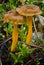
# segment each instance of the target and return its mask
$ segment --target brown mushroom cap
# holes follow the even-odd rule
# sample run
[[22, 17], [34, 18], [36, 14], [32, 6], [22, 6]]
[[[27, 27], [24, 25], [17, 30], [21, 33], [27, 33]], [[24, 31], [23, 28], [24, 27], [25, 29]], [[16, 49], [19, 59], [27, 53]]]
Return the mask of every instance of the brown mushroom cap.
[[34, 5], [26, 5], [22, 6], [16, 9], [16, 10], [20, 15], [29, 16], [37, 15], [42, 13], [39, 7]]
[[21, 15], [20, 15], [14, 10], [10, 10], [6, 15], [5, 13], [4, 22], [9, 22], [10, 20], [11, 23], [18, 24], [24, 24], [25, 22], [25, 17]]

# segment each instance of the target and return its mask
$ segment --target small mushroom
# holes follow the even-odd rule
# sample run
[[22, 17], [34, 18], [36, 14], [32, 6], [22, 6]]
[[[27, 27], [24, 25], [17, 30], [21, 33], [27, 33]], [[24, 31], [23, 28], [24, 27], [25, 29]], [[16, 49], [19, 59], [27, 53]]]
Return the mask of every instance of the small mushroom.
[[20, 0], [20, 2], [25, 2], [27, 0]]
[[22, 4], [23, 6], [26, 0], [20, 0], [20, 1]]
[[29, 43], [32, 37], [32, 16], [41, 14], [42, 13], [39, 7], [34, 5], [24, 5], [22, 6], [17, 8], [16, 11], [21, 15], [28, 17], [28, 32], [26, 40], [27, 45]]
[[25, 17], [21, 15], [20, 15], [14, 10], [10, 10], [6, 15], [5, 13], [4, 21], [6, 22], [10, 22], [14, 24], [14, 27], [12, 35], [12, 40], [11, 51], [14, 51], [15, 49], [16, 44], [18, 41], [18, 27], [17, 26], [25, 23]]

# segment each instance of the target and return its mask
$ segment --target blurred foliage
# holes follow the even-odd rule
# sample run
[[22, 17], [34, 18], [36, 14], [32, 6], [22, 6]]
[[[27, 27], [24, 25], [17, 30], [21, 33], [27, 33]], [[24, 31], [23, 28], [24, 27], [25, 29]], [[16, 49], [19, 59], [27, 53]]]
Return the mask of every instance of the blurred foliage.
[[14, 6], [15, 0], [9, 0], [6, 5], [9, 9], [16, 9], [16, 8], [15, 4]]
[[37, 1], [35, 0], [26, 0], [26, 4], [33, 4], [34, 1]]
[[13, 27], [14, 26], [10, 23], [6, 23], [3, 25], [3, 29], [6, 33], [7, 32], [11, 35], [12, 35]]
[[2, 24], [2, 18], [3, 18], [5, 13], [5, 9], [3, 4], [0, 4], [0, 27]]
[[[13, 59], [14, 60], [14, 64], [15, 64], [19, 62], [23, 64], [25, 63], [23, 63], [24, 61], [25, 60], [26, 60], [30, 53], [30, 56], [34, 50], [34, 49], [31, 48], [30, 50], [28, 46], [27, 48], [27, 45], [20, 43], [18, 43], [16, 47], [17, 52], [15, 54], [11, 52], [10, 51], [10, 55]], [[25, 58], [26, 59], [24, 59], [24, 58]]]
[[5, 12], [5, 10], [3, 4], [0, 4], [0, 12], [2, 15], [3, 16]]
[[23, 59], [26, 57], [28, 57], [29, 51], [28, 47], [24, 44], [20, 45], [22, 44], [18, 45], [20, 44], [17, 44], [17, 51], [20, 51], [15, 54], [11, 53], [10, 54], [11, 56], [14, 60], [14, 64], [19, 63], [17, 62], [23, 63]]
[[38, 61], [37, 60], [36, 65], [40, 65], [40, 62]]
[[24, 24], [24, 27], [22, 24], [21, 28], [18, 29], [19, 33], [19, 37], [21, 41], [26, 41], [26, 39], [27, 29]]

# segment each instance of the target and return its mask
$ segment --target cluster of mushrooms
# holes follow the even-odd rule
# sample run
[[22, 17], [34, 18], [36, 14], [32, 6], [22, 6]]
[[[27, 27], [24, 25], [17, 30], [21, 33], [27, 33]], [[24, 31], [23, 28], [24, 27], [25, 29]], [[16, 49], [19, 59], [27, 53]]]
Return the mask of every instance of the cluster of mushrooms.
[[4, 22], [10, 22], [14, 24], [14, 27], [12, 35], [12, 40], [11, 51], [15, 51], [15, 48], [18, 41], [18, 25], [20, 25], [25, 24], [26, 20], [26, 17], [28, 17], [28, 31], [26, 39], [26, 44], [30, 44], [29, 43], [32, 37], [32, 28], [33, 16], [36, 15], [40, 15], [42, 13], [39, 7], [35, 5], [31, 5], [33, 4], [29, 5], [23, 5], [19, 7], [16, 8], [16, 10], [11, 10], [6, 13], [4, 17]]

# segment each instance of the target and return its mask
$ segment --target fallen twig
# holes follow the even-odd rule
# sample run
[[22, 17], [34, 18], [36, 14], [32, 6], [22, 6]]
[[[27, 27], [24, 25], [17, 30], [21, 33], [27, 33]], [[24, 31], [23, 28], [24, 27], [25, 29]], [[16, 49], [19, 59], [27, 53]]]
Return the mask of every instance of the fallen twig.
[[37, 48], [44, 48], [44, 46], [43, 46], [32, 44], [28, 43], [30, 44], [26, 44], [26, 42], [18, 41], [25, 44], [28, 46], [34, 47]]
[[34, 24], [35, 33], [38, 39], [39, 39], [36, 27], [35, 22], [33, 17], [33, 26]]
[[26, 45], [37, 48], [44, 48], [42, 46], [33, 44], [26, 44]]
[[1, 43], [0, 46], [4, 44], [10, 40], [11, 40], [11, 37], [8, 38]]
[[30, 65], [35, 62], [41, 60], [43, 58], [35, 58], [30, 60], [24, 65]]
[[[37, 48], [44, 48], [42, 46], [33, 44], [26, 44], [26, 42], [20, 41], [19, 42], [23, 44], [23, 43], [27, 45], [28, 46], [34, 47]], [[11, 40], [12, 37], [10, 37], [4, 41], [0, 44], [0, 46], [4, 44], [10, 40]]]

